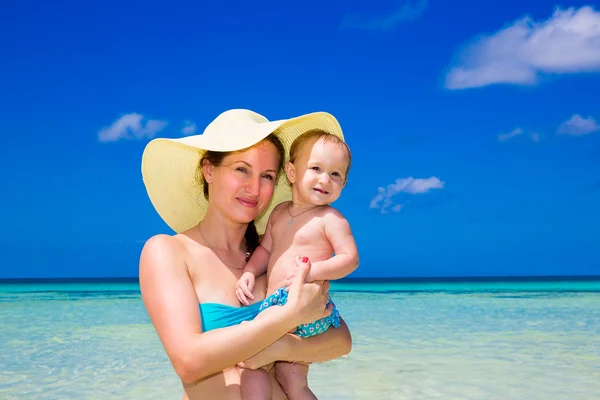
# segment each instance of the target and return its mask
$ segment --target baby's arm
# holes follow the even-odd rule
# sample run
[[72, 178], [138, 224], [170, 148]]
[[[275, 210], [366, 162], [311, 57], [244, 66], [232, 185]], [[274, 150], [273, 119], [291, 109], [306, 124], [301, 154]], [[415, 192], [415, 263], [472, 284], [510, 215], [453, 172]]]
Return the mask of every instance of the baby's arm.
[[[236, 284], [236, 294], [240, 302], [245, 305], [250, 305], [249, 301], [254, 299], [252, 293], [255, 283], [256, 277], [266, 272], [270, 255], [272, 245], [271, 224], [271, 217], [267, 223], [267, 225], [261, 243], [254, 251]], [[274, 209], [271, 215], [275, 213]]]
[[358, 267], [359, 261], [357, 247], [348, 222], [339, 211], [332, 209], [324, 216], [325, 233], [334, 250], [335, 256], [329, 259], [322, 261], [314, 261], [307, 276], [307, 281], [322, 280], [333, 280], [343, 278], [352, 272]]

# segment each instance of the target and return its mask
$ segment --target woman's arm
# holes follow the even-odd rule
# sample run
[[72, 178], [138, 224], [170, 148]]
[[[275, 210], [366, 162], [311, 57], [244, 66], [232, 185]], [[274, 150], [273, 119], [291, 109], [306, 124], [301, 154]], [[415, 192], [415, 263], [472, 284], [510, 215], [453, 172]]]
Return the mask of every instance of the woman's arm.
[[239, 365], [246, 368], [252, 369], [256, 369], [276, 361], [301, 362], [323, 362], [338, 358], [349, 353], [352, 347], [352, 338], [349, 330], [345, 322], [341, 318], [341, 323], [339, 328], [329, 328], [325, 333], [308, 338], [301, 338], [296, 335], [288, 333], [271, 345], [259, 353]]
[[306, 323], [330, 314], [332, 310], [324, 308], [327, 301], [327, 294], [322, 292], [322, 284], [317, 284], [311, 287], [303, 282], [309, 265], [303, 264], [298, 275], [303, 275], [295, 280], [290, 289], [290, 299], [295, 304], [289, 307], [276, 307], [262, 318], [243, 324], [202, 333], [198, 300], [183, 256], [184, 252], [176, 238], [165, 235], [157, 235], [149, 240], [144, 247], [140, 260], [140, 286], [144, 303], [161, 341], [176, 372], [184, 382], [193, 382], [228, 368], [266, 348], [300, 323]]
[[293, 362], [323, 362], [335, 359], [348, 354], [352, 348], [352, 338], [348, 327], [344, 320], [340, 317], [340, 325], [338, 328], [330, 327], [325, 333], [308, 338], [303, 338], [289, 333], [280, 339], [284, 344], [279, 360]]

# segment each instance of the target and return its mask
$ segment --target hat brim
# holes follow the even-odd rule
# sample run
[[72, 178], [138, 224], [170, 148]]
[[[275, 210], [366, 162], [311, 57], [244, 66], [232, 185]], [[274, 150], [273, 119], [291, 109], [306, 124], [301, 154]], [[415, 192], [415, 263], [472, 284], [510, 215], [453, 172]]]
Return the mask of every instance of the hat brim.
[[[337, 120], [330, 113], [316, 112], [285, 120], [260, 123], [245, 132], [233, 142], [203, 135], [198, 135], [174, 139], [158, 138], [149, 142], [144, 150], [142, 157], [142, 176], [150, 201], [159, 215], [171, 229], [178, 233], [191, 229], [203, 219], [208, 209], [208, 202], [204, 196], [198, 169], [199, 163], [205, 151], [235, 151], [251, 147], [273, 132], [281, 141], [285, 150], [285, 162], [289, 161], [289, 151], [294, 140], [307, 131], [314, 129], [319, 129], [344, 139], [342, 130]], [[283, 175], [278, 181], [272, 198], [266, 209], [254, 220], [258, 233], [263, 235], [269, 215], [278, 204], [291, 200], [291, 188]]]

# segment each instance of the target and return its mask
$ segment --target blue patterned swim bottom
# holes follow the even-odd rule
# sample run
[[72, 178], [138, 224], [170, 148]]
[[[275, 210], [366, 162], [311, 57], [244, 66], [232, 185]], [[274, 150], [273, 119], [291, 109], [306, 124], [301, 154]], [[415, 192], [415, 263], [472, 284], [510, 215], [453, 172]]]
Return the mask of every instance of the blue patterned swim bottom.
[[[314, 336], [325, 332], [332, 325], [337, 329], [340, 325], [340, 315], [334, 303], [330, 299], [328, 305], [333, 303], [333, 307], [331, 315], [320, 319], [311, 323], [305, 324], [298, 326], [294, 334], [304, 338]], [[261, 305], [259, 311], [262, 311], [272, 306], [277, 305], [282, 306], [287, 303], [288, 293], [285, 288], [280, 288], [264, 300]]]

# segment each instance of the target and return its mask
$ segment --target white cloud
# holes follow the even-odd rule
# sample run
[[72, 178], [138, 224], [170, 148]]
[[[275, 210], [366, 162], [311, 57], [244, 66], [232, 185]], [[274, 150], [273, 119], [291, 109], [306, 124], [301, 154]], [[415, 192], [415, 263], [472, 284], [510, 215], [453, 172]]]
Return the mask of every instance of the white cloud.
[[529, 135], [532, 141], [536, 143], [538, 143], [541, 139], [541, 134], [540, 134], [536, 132], [531, 132]]
[[394, 212], [400, 211], [403, 207], [403, 205], [394, 201], [393, 197], [400, 193], [405, 193], [414, 195], [426, 193], [433, 189], [442, 189], [446, 183], [436, 177], [424, 178], [417, 178], [409, 177], [407, 178], [399, 178], [393, 183], [388, 185], [387, 188], [379, 187], [377, 195], [371, 200], [370, 208], [380, 209], [382, 214], [388, 213], [390, 208]]
[[584, 118], [578, 114], [574, 114], [570, 119], [566, 121], [559, 127], [557, 131], [559, 134], [563, 134], [575, 136], [580, 136], [589, 134], [600, 130], [600, 126], [592, 117]]
[[383, 16], [371, 17], [366, 17], [356, 14], [346, 14], [341, 22], [340, 29], [355, 29], [378, 30], [393, 30], [403, 23], [415, 20], [419, 18], [424, 13], [427, 8], [428, 4], [427, 0], [419, 0], [415, 2], [408, 1], [401, 7]]
[[551, 17], [543, 21], [535, 21], [526, 16], [491, 35], [482, 35], [471, 42], [458, 56], [459, 62], [446, 75], [445, 86], [449, 89], [461, 89], [479, 87], [498, 83], [525, 85], [535, 85], [542, 74], [561, 74], [600, 71], [600, 13], [590, 6], [585, 6], [578, 9], [572, 8], [564, 9], [556, 8]]
[[152, 138], [160, 131], [166, 127], [167, 123], [166, 121], [156, 120], [148, 120], [143, 124], [144, 116], [137, 113], [124, 114], [109, 126], [102, 128], [98, 133], [98, 139], [102, 142], [110, 142], [122, 139], [131, 139]]
[[[503, 142], [514, 138], [520, 136], [522, 136], [527, 133], [522, 128], [518, 127], [507, 133], [502, 133], [498, 135], [498, 141], [499, 141]], [[541, 139], [541, 135], [537, 132], [528, 132], [527, 135], [532, 141], [536, 143], [540, 141]]]
[[196, 133], [196, 128], [197, 130], [196, 124], [189, 120], [184, 122], [184, 127], [181, 129], [181, 133], [185, 135], [192, 135]]
[[515, 137], [523, 134], [524, 132], [522, 128], [515, 128], [514, 130], [508, 133], [503, 133], [498, 135], [498, 140], [501, 141], [505, 141]]

